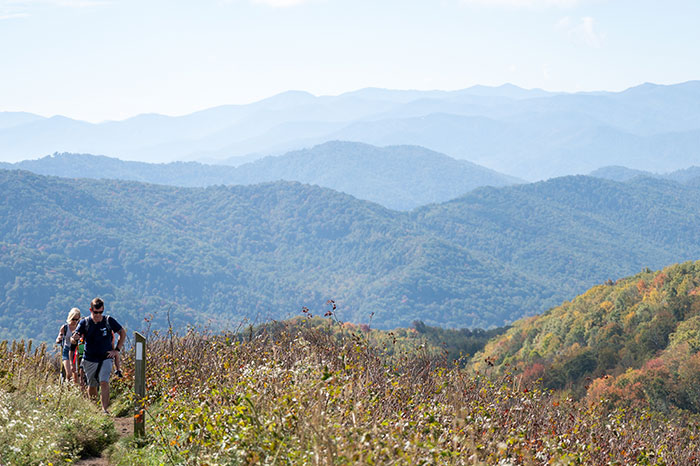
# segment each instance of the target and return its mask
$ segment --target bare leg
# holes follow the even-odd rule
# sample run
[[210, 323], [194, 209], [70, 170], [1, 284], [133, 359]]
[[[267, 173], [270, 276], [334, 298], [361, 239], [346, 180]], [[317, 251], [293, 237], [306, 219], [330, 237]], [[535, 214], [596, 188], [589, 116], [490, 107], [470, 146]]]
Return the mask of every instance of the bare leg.
[[109, 404], [109, 382], [100, 382], [100, 394], [102, 407], [105, 412], [108, 410]]
[[71, 364], [70, 360], [62, 360], [65, 372], [65, 380], [68, 381], [72, 379], [72, 371]]
[[66, 379], [69, 380], [73, 379], [72, 380], [73, 382], [77, 384], [78, 382], [78, 368], [74, 366], [72, 358], [68, 360], [63, 362], [65, 363], [67, 362], [70, 367], [70, 371], [66, 370], [67, 374], [71, 375], [67, 375]]
[[88, 394], [90, 397], [93, 400], [97, 398], [97, 387], [89, 386], [88, 389]]

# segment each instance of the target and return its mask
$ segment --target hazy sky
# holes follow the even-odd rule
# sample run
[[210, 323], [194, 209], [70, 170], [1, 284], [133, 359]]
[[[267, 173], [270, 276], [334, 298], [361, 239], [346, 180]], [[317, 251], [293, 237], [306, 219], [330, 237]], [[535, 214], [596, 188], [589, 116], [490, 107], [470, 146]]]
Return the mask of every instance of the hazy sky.
[[645, 82], [671, 84], [700, 78], [700, 0], [163, 0], [0, 0], [0, 111], [25, 111], [48, 116], [56, 114], [92, 121], [123, 118], [149, 112], [178, 115], [221, 104], [248, 103], [290, 89], [309, 91], [315, 95], [336, 94], [365, 87], [457, 90], [477, 84], [498, 85], [508, 82], [527, 88], [537, 87], [549, 90], [620, 90]]

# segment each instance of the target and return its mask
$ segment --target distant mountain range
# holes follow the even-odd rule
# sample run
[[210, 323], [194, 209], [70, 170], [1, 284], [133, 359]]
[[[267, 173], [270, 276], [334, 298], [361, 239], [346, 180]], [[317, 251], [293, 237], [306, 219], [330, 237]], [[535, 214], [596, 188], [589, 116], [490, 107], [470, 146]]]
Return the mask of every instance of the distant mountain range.
[[662, 174], [639, 170], [618, 166], [606, 166], [593, 171], [590, 176], [608, 179], [616, 181], [629, 181], [639, 177], [646, 177], [671, 180], [681, 183], [697, 183], [700, 178], [700, 167], [694, 166], [684, 169]]
[[585, 174], [606, 165], [618, 165], [640, 170], [663, 172], [700, 164], [700, 80], [673, 85], [644, 84], [624, 91], [568, 94], [523, 89], [508, 85], [492, 88], [479, 86], [457, 91], [396, 91], [380, 89], [365, 89], [336, 96], [315, 96], [303, 92], [291, 91], [248, 105], [226, 105], [179, 117], [150, 114], [137, 116], [123, 121], [93, 124], [58, 116], [46, 118], [24, 113], [0, 113], [0, 157], [7, 162], [30, 159], [56, 152], [89, 153], [145, 162], [202, 161], [236, 165], [269, 155], [278, 155], [335, 140], [345, 140], [378, 145], [417, 145], [506, 174], [531, 181], [569, 174]]
[[458, 160], [417, 146], [394, 146], [381, 148], [365, 144], [333, 141], [308, 149], [293, 152], [280, 156], [270, 156], [238, 167], [205, 165], [193, 162], [179, 162], [164, 164], [149, 164], [141, 162], [129, 162], [107, 157], [84, 154], [56, 154], [36, 160], [29, 160], [11, 164], [0, 164], [0, 168], [28, 170], [40, 174], [74, 178], [119, 179], [188, 187], [201, 187], [220, 184], [229, 185], [246, 185], [279, 180], [295, 181], [327, 187], [395, 209], [408, 210], [425, 204], [442, 202], [462, 195], [479, 186], [501, 186], [523, 182], [516, 178], [503, 175], [463, 160]]
[[623, 183], [583, 176], [558, 178], [545, 182], [497, 188], [480, 188], [449, 202], [427, 206], [401, 213], [324, 188], [283, 181], [251, 186], [169, 187], [130, 181], [56, 178], [20, 171], [0, 170], [0, 339], [22, 335], [51, 339], [68, 309], [76, 304], [84, 310], [90, 298], [101, 294], [108, 302], [108, 310], [121, 317], [130, 328], [141, 328], [145, 316], [156, 314], [155, 325], [163, 326], [169, 309], [175, 326], [207, 322], [220, 328], [237, 325], [243, 317], [259, 321], [296, 315], [304, 305], [317, 314], [325, 312], [327, 299], [336, 299], [341, 319], [387, 328], [410, 325], [413, 320], [450, 327], [491, 327], [544, 311], [596, 284], [649, 268], [700, 257], [700, 186], [650, 178]]

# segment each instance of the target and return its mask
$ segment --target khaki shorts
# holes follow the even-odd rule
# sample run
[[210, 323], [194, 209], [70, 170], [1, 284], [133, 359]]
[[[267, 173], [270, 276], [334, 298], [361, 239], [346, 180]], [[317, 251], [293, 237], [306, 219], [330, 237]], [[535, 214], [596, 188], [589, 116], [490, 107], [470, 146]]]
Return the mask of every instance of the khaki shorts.
[[112, 369], [113, 360], [109, 358], [103, 361], [99, 374], [96, 374], [97, 368], [100, 363], [83, 360], [82, 362], [82, 366], [85, 372], [89, 387], [98, 387], [100, 382], [109, 382]]

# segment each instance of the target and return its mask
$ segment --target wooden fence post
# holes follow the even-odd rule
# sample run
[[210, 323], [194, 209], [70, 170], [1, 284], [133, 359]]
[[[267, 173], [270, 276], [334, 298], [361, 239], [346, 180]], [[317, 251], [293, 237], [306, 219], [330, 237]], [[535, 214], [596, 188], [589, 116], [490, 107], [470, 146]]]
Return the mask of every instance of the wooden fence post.
[[134, 333], [135, 341], [135, 379], [134, 384], [135, 402], [134, 425], [134, 433], [135, 437], [143, 437], [145, 434], [145, 414], [144, 410], [146, 391], [146, 340], [144, 336], [137, 332]]

